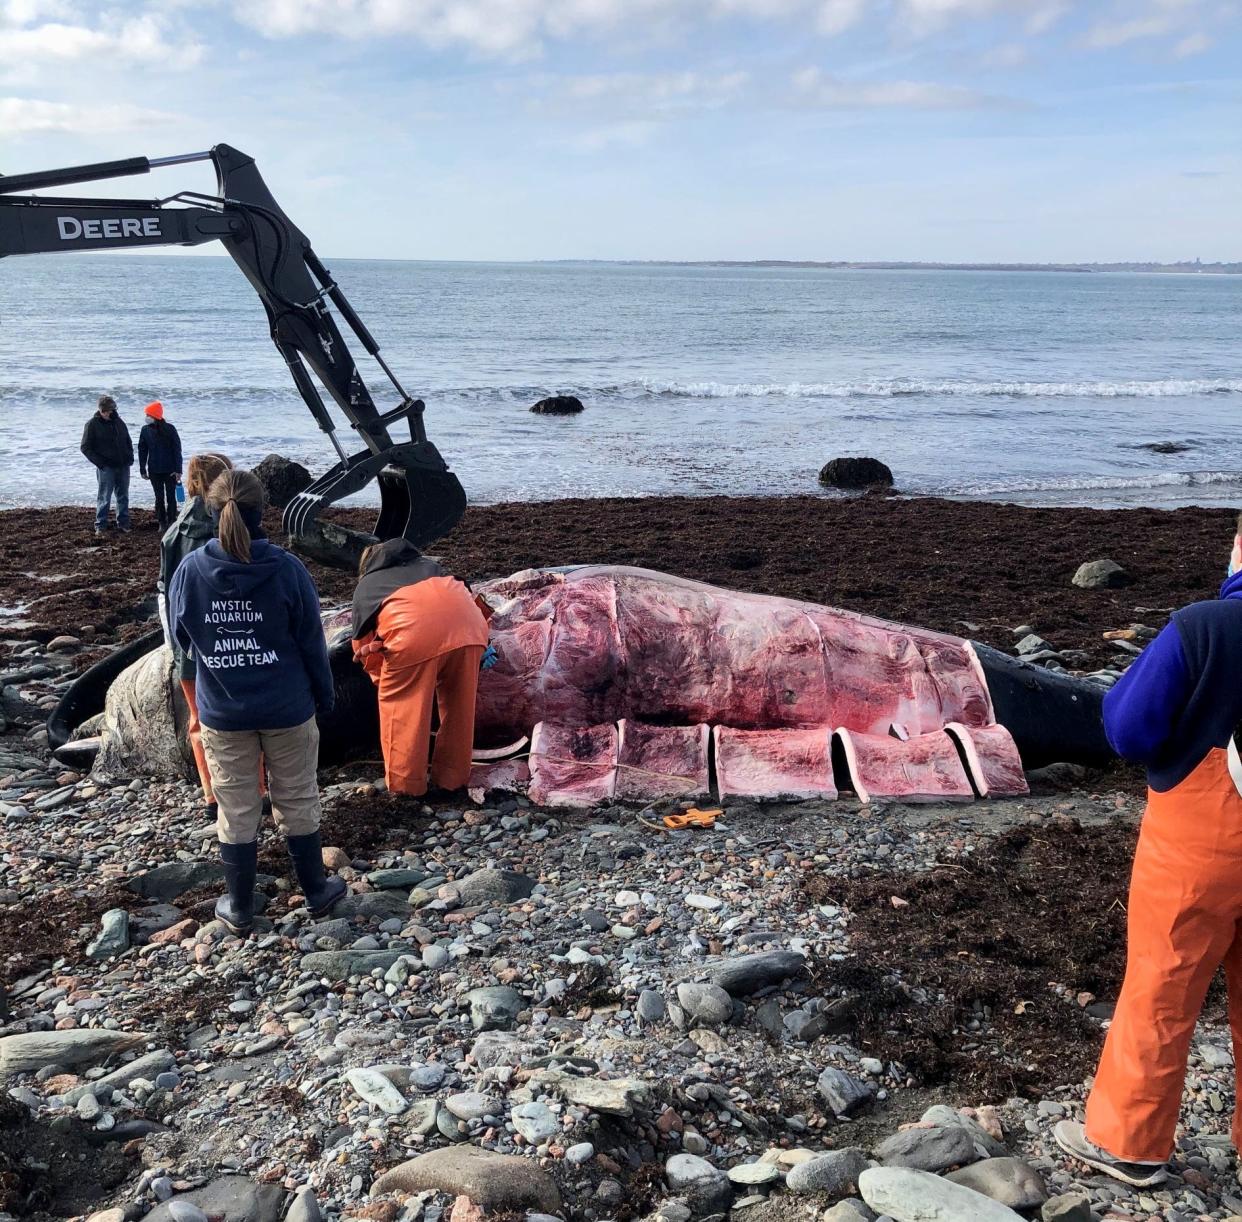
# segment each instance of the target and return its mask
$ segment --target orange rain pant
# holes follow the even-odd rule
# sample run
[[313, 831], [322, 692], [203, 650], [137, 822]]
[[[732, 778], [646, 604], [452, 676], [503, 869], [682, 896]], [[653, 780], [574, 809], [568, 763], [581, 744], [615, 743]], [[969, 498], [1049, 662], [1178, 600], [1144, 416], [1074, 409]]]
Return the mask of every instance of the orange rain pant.
[[[439, 727], [430, 767], [431, 783], [449, 791], [467, 785], [471, 764], [479, 667], [488, 638], [487, 622], [465, 584], [454, 578], [442, 575], [399, 588], [382, 603], [375, 632], [355, 642], [355, 654], [377, 685], [386, 783], [390, 791], [415, 796], [426, 794], [433, 709], [438, 709]], [[374, 642], [382, 643], [382, 652], [362, 654]]]
[[[1164, 1162], [1173, 1152], [1191, 1038], [1212, 977], [1223, 963], [1226, 973], [1235, 1061], [1242, 1067], [1242, 799], [1229, 774], [1225, 750], [1213, 749], [1187, 779], [1166, 793], [1150, 792], [1135, 857], [1129, 897], [1127, 966], [1123, 985], [1086, 1111], [1086, 1138], [1122, 1161]], [[1234, 1111], [1233, 1144], [1242, 1147], [1242, 1115]]]
[[467, 784], [471, 767], [474, 734], [476, 691], [483, 646], [464, 646], [410, 666], [395, 667], [385, 662], [378, 683], [381, 745], [385, 762], [385, 778], [389, 791], [420, 797], [428, 789], [428, 766], [433, 708], [438, 710], [439, 726], [430, 763], [431, 784], [446, 790], [459, 789]]
[[[205, 802], [211, 803], [214, 799], [211, 777], [202, 743], [201, 728], [196, 697], [196, 681], [192, 679], [181, 679], [181, 686], [188, 708], [187, 736], [193, 754], [204, 795]], [[258, 784], [260, 796], [266, 796], [267, 792], [263, 760], [260, 756]]]

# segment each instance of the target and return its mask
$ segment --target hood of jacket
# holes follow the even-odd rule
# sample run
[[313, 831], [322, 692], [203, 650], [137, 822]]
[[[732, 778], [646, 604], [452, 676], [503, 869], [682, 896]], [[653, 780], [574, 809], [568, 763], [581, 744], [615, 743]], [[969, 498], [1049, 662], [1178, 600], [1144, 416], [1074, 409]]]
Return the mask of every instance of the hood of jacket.
[[217, 538], [213, 538], [196, 554], [204, 557], [199, 563], [201, 575], [213, 593], [220, 597], [234, 598], [249, 597], [258, 588], [276, 578], [284, 560], [284, 552], [263, 538], [251, 539], [251, 562], [238, 561], [226, 552]]
[[1223, 599], [1237, 599], [1242, 598], [1242, 570], [1227, 578], [1221, 587], [1219, 597]]

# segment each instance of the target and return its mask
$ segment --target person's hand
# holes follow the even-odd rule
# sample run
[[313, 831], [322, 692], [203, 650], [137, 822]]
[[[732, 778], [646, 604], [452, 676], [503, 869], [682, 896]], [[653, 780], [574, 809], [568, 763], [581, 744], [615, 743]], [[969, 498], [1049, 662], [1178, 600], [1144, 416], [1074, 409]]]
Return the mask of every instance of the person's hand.
[[375, 639], [360, 646], [355, 646], [355, 656], [359, 659], [386, 653], [386, 647], [383, 641], [376, 637]]
[[499, 660], [499, 656], [494, 646], [490, 644], [486, 647], [480, 662], [480, 670], [484, 671], [489, 670], [496, 665]]
[[147, 478], [147, 474], [146, 470], [140, 467], [140, 478]]

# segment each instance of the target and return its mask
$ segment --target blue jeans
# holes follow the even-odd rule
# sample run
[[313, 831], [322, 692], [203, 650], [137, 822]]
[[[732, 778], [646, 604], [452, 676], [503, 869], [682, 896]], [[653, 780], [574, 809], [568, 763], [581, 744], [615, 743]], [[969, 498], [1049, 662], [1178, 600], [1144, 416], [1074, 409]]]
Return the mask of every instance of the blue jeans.
[[105, 529], [108, 524], [110, 501], [115, 496], [117, 525], [125, 529], [130, 526], [128, 496], [130, 471], [128, 466], [97, 468], [97, 495], [95, 529]]

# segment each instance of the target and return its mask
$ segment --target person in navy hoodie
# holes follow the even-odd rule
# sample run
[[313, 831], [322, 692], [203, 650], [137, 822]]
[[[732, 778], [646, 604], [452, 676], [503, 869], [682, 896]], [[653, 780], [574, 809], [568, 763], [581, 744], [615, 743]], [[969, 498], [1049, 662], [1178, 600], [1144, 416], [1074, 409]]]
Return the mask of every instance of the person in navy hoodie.
[[[1136, 1187], [1151, 1187], [1167, 1178], [1166, 1162], [1173, 1151], [1191, 1040], [1211, 979], [1224, 965], [1234, 1046], [1242, 1049], [1242, 769], [1236, 740], [1242, 716], [1242, 561], [1242, 521], [1228, 575], [1217, 600], [1199, 602], [1178, 611], [1104, 699], [1104, 723], [1109, 740], [1119, 755], [1146, 765], [1149, 789], [1130, 883], [1127, 962], [1124, 981], [1086, 1109], [1085, 1125], [1067, 1120], [1056, 1125], [1054, 1137], [1064, 1151], [1106, 1175]], [[1242, 1148], [1242, 1113], [1234, 1112], [1233, 1143]]]
[[169, 627], [178, 644], [197, 661], [196, 688], [202, 739], [218, 810], [217, 829], [228, 894], [216, 904], [215, 914], [233, 933], [244, 934], [253, 924], [253, 898], [262, 807], [259, 791], [260, 758], [265, 759], [273, 814], [279, 830], [285, 835], [297, 878], [312, 914], [323, 915], [346, 893], [342, 879], [324, 876], [319, 829], [321, 811], [317, 779], [319, 736], [315, 712], [330, 712], [335, 696], [315, 585], [300, 560], [266, 539], [261, 528], [265, 494], [258, 478], [248, 471], [228, 470], [215, 479], [207, 493], [207, 506], [218, 527], [218, 537], [184, 558], [172, 579], [168, 599]]

